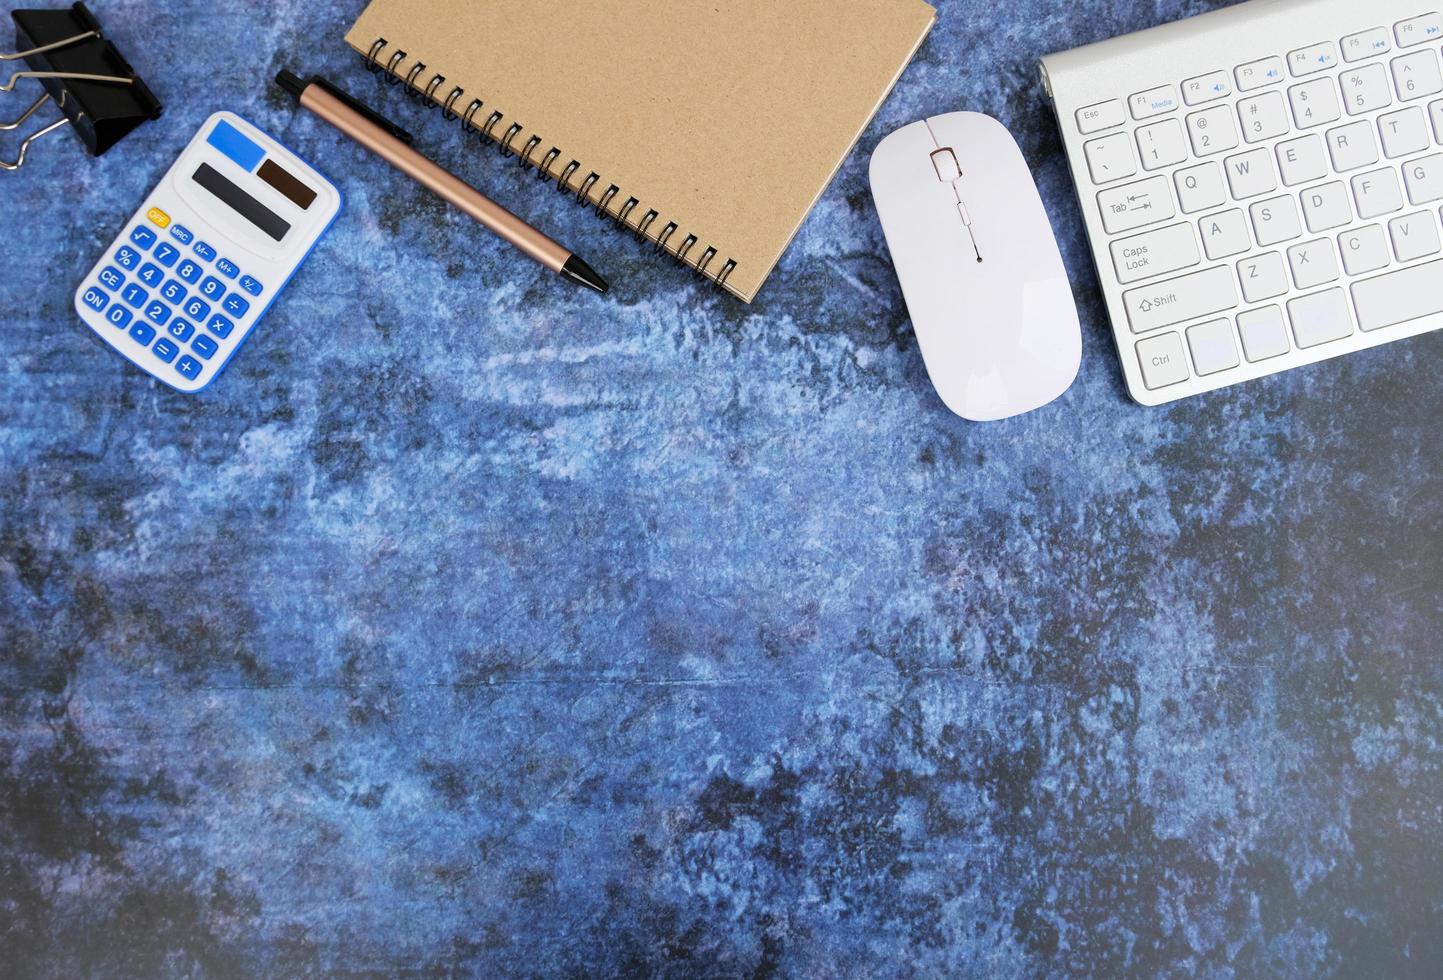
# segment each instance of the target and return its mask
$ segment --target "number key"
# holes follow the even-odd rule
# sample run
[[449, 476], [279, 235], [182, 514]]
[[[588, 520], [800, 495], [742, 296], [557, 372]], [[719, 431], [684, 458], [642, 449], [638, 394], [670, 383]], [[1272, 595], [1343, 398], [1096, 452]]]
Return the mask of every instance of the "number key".
[[202, 268], [195, 262], [187, 259], [179, 264], [177, 268], [177, 276], [186, 283], [193, 284], [198, 281], [202, 274]]
[[179, 304], [185, 297], [186, 291], [183, 285], [179, 281], [173, 280], [167, 280], [160, 293], [161, 297], [173, 304]]
[[157, 325], [163, 326], [169, 319], [171, 315], [171, 309], [158, 301], [154, 301], [145, 310], [145, 317]]
[[157, 245], [152, 254], [155, 261], [166, 268], [173, 266], [180, 254], [178, 249], [168, 243], [162, 243]]
[[132, 315], [129, 310], [118, 304], [114, 304], [105, 315], [106, 319], [116, 327], [123, 328], [131, 321]]
[[249, 308], [249, 302], [236, 293], [232, 293], [227, 296], [222, 305], [226, 312], [237, 318], [243, 317]]
[[156, 240], [156, 235], [151, 229], [141, 226], [137, 226], [132, 232], [130, 237], [132, 242], [142, 250], [148, 249]]
[[163, 278], [163, 272], [159, 267], [151, 263], [145, 263], [137, 273], [137, 278], [145, 285], [152, 288], [160, 284]]
[[115, 260], [121, 267], [127, 270], [133, 270], [139, 263], [141, 259], [140, 253], [128, 246], [123, 246], [115, 253]]
[[86, 288], [82, 300], [86, 306], [97, 312], [101, 311], [109, 303], [109, 296], [102, 291], [94, 287]]
[[1207, 156], [1235, 148], [1240, 140], [1234, 123], [1232, 110], [1227, 105], [1220, 105], [1187, 116], [1187, 124], [1194, 151], [1197, 156]]
[[130, 284], [123, 290], [121, 295], [123, 300], [132, 307], [139, 309], [144, 306], [149, 299], [149, 294], [138, 286], [134, 284]]
[[210, 306], [195, 296], [188, 300], [183, 309], [184, 314], [189, 318], [193, 320], [203, 320], [210, 312]]
[[195, 330], [194, 325], [182, 318], [176, 317], [171, 323], [168, 329], [169, 333], [178, 340], [182, 342], [188, 340]]
[[215, 314], [207, 323], [207, 329], [217, 337], [224, 339], [231, 333], [234, 325], [230, 320], [219, 314]]
[[216, 268], [220, 273], [228, 278], [234, 279], [239, 273], [239, 268], [232, 262], [228, 259], [222, 258], [216, 264]]
[[207, 278], [201, 283], [199, 290], [202, 296], [209, 300], [217, 300], [225, 293], [225, 285], [218, 279], [212, 276]]

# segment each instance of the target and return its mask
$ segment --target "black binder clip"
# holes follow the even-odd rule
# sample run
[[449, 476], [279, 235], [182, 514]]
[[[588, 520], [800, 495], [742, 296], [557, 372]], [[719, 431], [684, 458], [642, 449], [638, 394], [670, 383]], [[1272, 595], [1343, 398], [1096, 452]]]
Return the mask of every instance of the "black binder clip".
[[0, 132], [14, 131], [49, 100], [55, 102], [64, 117], [26, 136], [13, 163], [0, 158], [0, 167], [11, 172], [22, 167], [30, 143], [69, 123], [94, 156], [99, 156], [146, 120], [158, 117], [164, 108], [113, 45], [103, 37], [100, 24], [80, 1], [67, 10], [18, 10], [11, 13], [16, 26], [16, 52], [0, 55], [0, 62], [23, 59], [29, 70], [16, 71], [0, 84], [0, 93], [10, 92], [21, 78], [35, 78], [46, 91], [14, 121], [0, 123]]

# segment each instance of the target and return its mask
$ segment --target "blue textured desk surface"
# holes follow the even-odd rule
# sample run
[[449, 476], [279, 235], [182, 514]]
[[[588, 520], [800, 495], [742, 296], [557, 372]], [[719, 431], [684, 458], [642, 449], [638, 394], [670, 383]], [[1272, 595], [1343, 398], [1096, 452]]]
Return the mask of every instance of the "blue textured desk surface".
[[[1443, 463], [1443, 335], [1408, 341], [1154, 411], [1126, 400], [1035, 60], [1041, 53], [1205, 9], [1207, 3], [944, 3], [937, 27], [753, 307], [708, 292], [446, 124], [377, 84], [340, 40], [361, 4], [95, 3], [95, 9], [168, 108], [98, 162], [63, 134], [46, 139], [20, 175], [0, 175], [8, 231], [0, 287], [0, 950], [18, 974], [434, 972], [745, 974], [1428, 974], [1443, 957]], [[970, 425], [948, 414], [928, 386], [866, 186], [866, 159], [883, 134], [917, 117], [962, 107], [996, 113], [1020, 135], [1062, 239], [1084, 320], [1085, 359], [1076, 386], [1054, 406], [1004, 424]], [[332, 175], [347, 197], [340, 219], [220, 381], [199, 398], [164, 391], [101, 346], [70, 311], [75, 284], [207, 113], [236, 109]], [[326, 72], [413, 126], [421, 145], [576, 248], [617, 285], [604, 300], [558, 281], [291, 105], [267, 79], [283, 66]]]

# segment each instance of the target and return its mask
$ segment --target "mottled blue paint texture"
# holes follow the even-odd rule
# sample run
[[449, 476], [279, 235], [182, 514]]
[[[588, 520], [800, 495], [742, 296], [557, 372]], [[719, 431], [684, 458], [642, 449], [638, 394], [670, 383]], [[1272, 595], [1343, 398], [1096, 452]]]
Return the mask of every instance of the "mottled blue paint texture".
[[[1034, 72], [1039, 54], [1206, 9], [1207, 2], [943, 3], [936, 29], [752, 307], [713, 293], [371, 78], [340, 40], [361, 3], [95, 2], [95, 10], [168, 107], [100, 161], [63, 135], [37, 145], [23, 173], [0, 176], [7, 232], [0, 284], [0, 969], [14, 975], [580, 974], [1437, 976], [1443, 962], [1443, 473], [1443, 336], [1423, 337], [1153, 411], [1126, 399], [1057, 138]], [[930, 390], [866, 186], [866, 159], [884, 134], [919, 117], [960, 108], [992, 112], [1012, 128], [1035, 167], [1076, 287], [1086, 346], [1079, 380], [1055, 405], [1003, 424], [971, 425], [949, 414]], [[256, 121], [332, 176], [347, 198], [341, 217], [221, 379], [199, 398], [175, 394], [131, 369], [80, 326], [70, 304], [78, 280], [207, 114], [225, 107]], [[328, 73], [408, 122], [423, 147], [587, 256], [616, 286], [601, 299], [540, 270], [289, 103], [266, 79], [285, 66]]]

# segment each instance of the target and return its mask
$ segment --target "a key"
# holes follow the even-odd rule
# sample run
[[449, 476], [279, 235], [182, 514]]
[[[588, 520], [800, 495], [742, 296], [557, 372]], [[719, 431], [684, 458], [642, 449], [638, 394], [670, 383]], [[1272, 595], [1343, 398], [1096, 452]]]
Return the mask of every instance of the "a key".
[[1438, 218], [1430, 211], [1424, 211], [1394, 218], [1387, 224], [1395, 255], [1400, 262], [1407, 262], [1439, 252], [1443, 245], [1440, 241]]
[[1353, 217], [1346, 186], [1339, 181], [1308, 189], [1301, 196], [1305, 221], [1310, 232], [1317, 233], [1350, 224]]
[[1220, 318], [1189, 327], [1186, 332], [1188, 344], [1192, 354], [1194, 368], [1199, 376], [1206, 376], [1237, 367], [1240, 362], [1231, 322], [1228, 318]]
[[1142, 333], [1156, 328], [1184, 322], [1232, 309], [1238, 305], [1237, 289], [1232, 270], [1227, 266], [1220, 266], [1128, 291], [1123, 294], [1123, 301], [1133, 333]]
[[1286, 106], [1281, 92], [1266, 92], [1254, 97], [1241, 100], [1237, 107], [1244, 138], [1249, 144], [1285, 135], [1290, 127]]
[[1353, 34], [1343, 38], [1341, 43], [1343, 60], [1350, 63], [1388, 52], [1391, 47], [1389, 33], [1385, 28], [1380, 27]]
[[1233, 149], [1238, 145], [1239, 139], [1232, 112], [1226, 105], [1221, 105], [1190, 114], [1187, 118], [1188, 133], [1196, 156], [1205, 156]]
[[1113, 99], [1077, 110], [1076, 117], [1079, 132], [1086, 135], [1121, 125], [1125, 122], [1125, 114], [1121, 100]]
[[1206, 254], [1210, 260], [1218, 260], [1247, 251], [1251, 247], [1246, 220], [1242, 211], [1237, 208], [1206, 217], [1199, 221], [1199, 228]]
[[1349, 115], [1358, 115], [1386, 107], [1392, 103], [1392, 96], [1386, 71], [1381, 64], [1373, 64], [1343, 72], [1339, 79], [1345, 105]]
[[1186, 80], [1182, 86], [1182, 92], [1185, 103], [1190, 106], [1223, 98], [1231, 94], [1232, 89], [1226, 71], [1214, 71], [1207, 74]]
[[1390, 262], [1387, 241], [1383, 226], [1376, 224], [1350, 230], [1341, 234], [1338, 239], [1345, 269], [1349, 275], [1355, 276], [1385, 268]]
[[1410, 161], [1402, 167], [1409, 200], [1414, 205], [1420, 205], [1443, 199], [1443, 154], [1436, 154]]
[[1291, 349], [1281, 308], [1276, 305], [1261, 308], [1238, 314], [1237, 321], [1245, 355], [1249, 362], [1256, 362], [1283, 355]]
[[1242, 259], [1236, 266], [1246, 302], [1253, 303], [1283, 295], [1289, 291], [1283, 256], [1275, 251]]
[[1438, 13], [1434, 12], [1403, 20], [1395, 24], [1394, 31], [1399, 47], [1407, 47], [1428, 42], [1438, 38], [1443, 27], [1443, 22]]
[[1346, 295], [1341, 288], [1334, 288], [1313, 295], [1291, 300], [1287, 303], [1288, 312], [1297, 346], [1304, 349], [1345, 338], [1353, 333], [1353, 322]]
[[1116, 234], [1170, 219], [1176, 214], [1166, 176], [1157, 176], [1122, 186], [1101, 191], [1098, 195], [1098, 203], [1105, 230], [1110, 234]]
[[1359, 218], [1366, 220], [1397, 211], [1403, 208], [1402, 193], [1396, 173], [1392, 168], [1384, 168], [1356, 175], [1350, 180]]
[[1290, 87], [1288, 91], [1289, 99], [1296, 127], [1306, 129], [1336, 121], [1340, 115], [1335, 84], [1330, 78], [1321, 78]]
[[1291, 196], [1278, 196], [1252, 204], [1248, 209], [1257, 242], [1262, 248], [1301, 236], [1301, 228], [1297, 207]]
[[1138, 128], [1136, 136], [1139, 152], [1144, 170], [1154, 170], [1180, 163], [1187, 159], [1187, 146], [1180, 123], [1175, 119], [1167, 119]]
[[1180, 204], [1184, 213], [1191, 213], [1219, 206], [1226, 202], [1226, 192], [1218, 163], [1206, 162], [1200, 165], [1177, 171], [1174, 176]]
[[1232, 195], [1235, 200], [1244, 200], [1277, 190], [1277, 181], [1273, 171], [1272, 153], [1264, 147], [1226, 158], [1224, 165]]
[[1288, 56], [1288, 66], [1294, 76], [1300, 77], [1329, 69], [1336, 66], [1338, 58], [1335, 46], [1330, 41], [1313, 45], [1290, 52]]
[[1165, 85], [1134, 94], [1128, 99], [1133, 118], [1139, 121], [1176, 110], [1179, 105], [1178, 97], [1173, 86]]
[[1286, 186], [1293, 186], [1322, 178], [1328, 174], [1328, 164], [1322, 140], [1315, 133], [1277, 144], [1276, 153], [1283, 182]]
[[1429, 104], [1428, 110], [1433, 130], [1435, 141], [1443, 145], [1443, 99]]
[[1377, 163], [1379, 158], [1373, 127], [1368, 121], [1360, 121], [1329, 130], [1325, 135], [1334, 170], [1340, 173], [1344, 173]]
[[1424, 49], [1393, 59], [1390, 64], [1399, 99], [1405, 101], [1426, 97], [1443, 91], [1443, 76], [1440, 71], [1438, 54], [1431, 49]]
[[1148, 389], [1153, 390], [1187, 380], [1190, 376], [1181, 339], [1177, 333], [1169, 333], [1139, 341], [1135, 348], [1142, 371], [1144, 384]]
[[1110, 248], [1118, 281], [1124, 284], [1173, 272], [1198, 264], [1201, 260], [1192, 228], [1189, 223], [1183, 223], [1112, 242]]
[[1310, 289], [1333, 282], [1338, 279], [1340, 275], [1331, 240], [1324, 238], [1292, 246], [1287, 251], [1288, 262], [1296, 287], [1301, 290]]
[[1443, 280], [1443, 259], [1411, 267], [1353, 284], [1352, 293], [1360, 327], [1365, 331], [1372, 331], [1443, 312], [1443, 290], [1438, 289], [1438, 283]]
[[1250, 91], [1280, 82], [1284, 76], [1284, 66], [1281, 57], [1271, 56], [1239, 66], [1234, 71], [1238, 89], [1245, 92]]
[[1392, 159], [1413, 154], [1428, 148], [1429, 140], [1427, 125], [1422, 110], [1416, 106], [1379, 116], [1378, 125], [1385, 157]]
[[1126, 133], [1120, 132], [1084, 143], [1084, 152], [1092, 179], [1095, 184], [1102, 184], [1134, 175], [1138, 171], [1133, 155], [1131, 141]]

